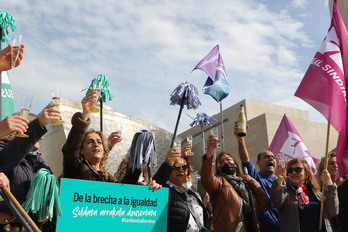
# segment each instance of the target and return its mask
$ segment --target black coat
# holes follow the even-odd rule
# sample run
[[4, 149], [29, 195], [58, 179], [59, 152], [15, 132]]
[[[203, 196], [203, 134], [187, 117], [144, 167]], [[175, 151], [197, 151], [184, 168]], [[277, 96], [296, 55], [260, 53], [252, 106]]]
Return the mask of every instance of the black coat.
[[[35, 143], [47, 132], [46, 128], [40, 126], [37, 119], [36, 119], [30, 123], [26, 134], [30, 135], [28, 138], [20, 138], [16, 137], [7, 143], [0, 144], [0, 172], [4, 172], [10, 181], [10, 188], [12, 193], [21, 205], [24, 202], [28, 191], [29, 191], [30, 185], [31, 180], [35, 173], [41, 168], [45, 168], [50, 170], [51, 169], [47, 166], [42, 158], [36, 155], [31, 155], [31, 150]], [[7, 209], [7, 205], [2, 202], [0, 204], [0, 211]]]
[[[31, 181], [36, 172], [41, 168], [45, 168], [51, 171], [49, 167], [45, 163], [38, 153], [33, 154], [31, 151], [35, 143], [39, 141], [42, 136], [47, 132], [46, 128], [39, 125], [38, 119], [34, 119], [29, 125], [29, 127], [26, 133], [30, 137], [26, 138], [20, 138], [16, 137], [7, 143], [0, 144], [0, 172], [3, 172], [8, 178], [10, 182], [10, 188], [11, 192], [21, 205], [25, 200], [26, 196], [29, 190]], [[41, 230], [45, 232], [55, 232], [55, 216], [52, 222], [49, 221], [42, 226]], [[0, 201], [0, 211], [6, 210], [9, 208], [4, 201]], [[41, 227], [37, 222], [37, 218], [35, 216], [31, 215], [34, 221]]]
[[[185, 193], [181, 193], [177, 192], [174, 188], [169, 188], [168, 212], [167, 232], [184, 232], [186, 231], [190, 215], [189, 209], [186, 203]], [[165, 187], [169, 187], [166, 182], [169, 178], [170, 174], [173, 168], [165, 162], [164, 162], [158, 170], [153, 179], [160, 184]], [[192, 191], [188, 191], [188, 194], [194, 195], [201, 206], [203, 210], [204, 226], [208, 228], [210, 223], [208, 213], [203, 203], [197, 195]]]
[[347, 220], [348, 214], [348, 180], [344, 180], [340, 186], [338, 188], [339, 206], [339, 212], [338, 216], [340, 223], [340, 224], [342, 227], [342, 231], [348, 231], [348, 218]]

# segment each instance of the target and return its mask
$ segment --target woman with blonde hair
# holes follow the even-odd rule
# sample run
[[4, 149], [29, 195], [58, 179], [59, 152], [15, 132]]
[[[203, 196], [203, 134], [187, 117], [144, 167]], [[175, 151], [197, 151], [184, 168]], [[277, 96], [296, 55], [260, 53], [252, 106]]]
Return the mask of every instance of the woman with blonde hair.
[[[310, 167], [306, 161], [300, 158], [294, 158], [287, 163], [286, 169], [280, 165], [277, 166], [277, 174], [278, 178], [273, 181], [271, 189], [271, 200], [275, 208], [279, 209], [279, 217], [282, 232], [303, 231], [319, 231], [320, 207], [322, 196], [319, 185]], [[336, 184], [332, 182], [329, 172], [326, 169], [321, 172], [320, 178], [324, 185], [325, 204], [323, 218], [322, 231], [332, 231], [332, 228], [328, 218], [335, 217], [338, 213], [338, 203], [337, 188]]]

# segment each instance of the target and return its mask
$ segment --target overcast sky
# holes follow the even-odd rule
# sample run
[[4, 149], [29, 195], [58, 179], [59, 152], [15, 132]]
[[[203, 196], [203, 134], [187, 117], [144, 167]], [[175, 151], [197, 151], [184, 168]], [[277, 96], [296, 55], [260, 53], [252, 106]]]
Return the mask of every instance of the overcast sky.
[[[48, 0], [11, 0], [1, 5], [1, 9], [9, 12], [14, 18], [25, 45], [25, 56], [21, 66], [10, 72], [10, 76], [16, 102], [18, 108], [21, 94], [30, 93], [34, 94], [33, 112], [38, 113], [50, 100], [50, 88], [62, 88], [62, 97], [80, 102], [85, 93], [80, 91], [88, 87], [92, 79], [101, 73], [109, 78], [110, 88], [115, 98], [105, 104], [122, 113], [153, 123], [173, 133], [180, 106], [170, 106], [170, 94], [180, 83], [187, 81], [195, 85], [199, 92], [199, 98], [202, 104], [197, 110], [183, 110], [178, 133], [188, 129], [192, 120], [187, 114], [195, 117], [197, 113], [204, 112], [211, 116], [219, 111], [219, 104], [211, 97], [202, 93], [202, 89], [207, 77], [203, 71], [197, 70], [191, 73], [195, 66], [215, 45], [219, 44], [231, 89], [230, 94], [223, 102], [223, 110], [244, 99], [248, 99], [302, 109], [312, 109], [309, 105], [293, 96], [303, 76], [326, 34], [330, 23], [330, 16], [326, 0], [216, 0], [212, 1], [204, 0], [98, 0], [62, 0], [58, 1]], [[321, 115], [310, 110], [311, 120], [317, 121], [324, 120]]]

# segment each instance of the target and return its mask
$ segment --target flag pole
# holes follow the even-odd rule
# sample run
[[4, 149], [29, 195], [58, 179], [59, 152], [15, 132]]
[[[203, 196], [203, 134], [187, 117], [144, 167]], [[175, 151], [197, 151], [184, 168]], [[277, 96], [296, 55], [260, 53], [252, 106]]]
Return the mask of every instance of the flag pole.
[[176, 123], [173, 136], [171, 143], [170, 148], [173, 148], [173, 144], [176, 136], [178, 127], [182, 112], [184, 104], [185, 96], [187, 94], [182, 95], [184, 96], [182, 100], [181, 101], [180, 107]]
[[[250, 204], [252, 211], [253, 215], [253, 219], [254, 229], [256, 232], [260, 232], [260, 226], [258, 222], [257, 212], [256, 210], [254, 201], [253, 196], [252, 190], [250, 186], [251, 185], [246, 185], [246, 187], [248, 191], [250, 198]], [[245, 167], [244, 166], [243, 172], [245, 175], [249, 175], [248, 172], [247, 168]]]
[[103, 132], [103, 102], [101, 98], [100, 101], [100, 131]]
[[[330, 124], [328, 121], [327, 128], [327, 132], [326, 147], [325, 151], [324, 166], [324, 170], [327, 169], [328, 165], [328, 154], [329, 140], [330, 128]], [[322, 222], [324, 206], [325, 197], [324, 192], [324, 183], [322, 183], [321, 189], [322, 193], [321, 206], [320, 210], [319, 227], [319, 231], [321, 231], [322, 227]]]
[[206, 151], [205, 150], [205, 133], [203, 128], [202, 133], [202, 145], [203, 151], [202, 149], [203, 153], [204, 155]]
[[6, 203], [14, 214], [18, 219], [26, 230], [29, 232], [40, 232], [40, 230], [35, 223], [20, 204], [7, 187], [6, 188], [5, 186], [0, 188], [0, 194], [3, 198]]
[[220, 108], [221, 124], [221, 137], [222, 151], [225, 151], [224, 146], [224, 131], [223, 118], [222, 103], [222, 99], [220, 102]]

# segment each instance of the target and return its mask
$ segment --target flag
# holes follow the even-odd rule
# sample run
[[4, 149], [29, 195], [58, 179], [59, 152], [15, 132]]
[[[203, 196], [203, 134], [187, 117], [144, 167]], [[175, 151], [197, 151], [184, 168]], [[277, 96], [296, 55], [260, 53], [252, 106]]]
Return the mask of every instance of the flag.
[[278, 165], [280, 160], [288, 161], [294, 158], [300, 158], [304, 160], [309, 164], [311, 168], [314, 173], [316, 172], [316, 164], [320, 161], [313, 157], [312, 157], [310, 153], [298, 132], [288, 117], [284, 114], [281, 122], [275, 134], [270, 146], [268, 150], [272, 151], [276, 158]]
[[11, 115], [16, 112], [15, 102], [14, 101], [12, 89], [7, 72], [8, 71], [4, 71], [3, 73], [2, 71], [2, 88], [1, 101], [2, 106], [1, 115], [1, 120], [3, 120], [6, 116]]
[[200, 69], [206, 73], [208, 77], [203, 88], [203, 93], [212, 96], [217, 102], [221, 101], [228, 96], [230, 89], [226, 74], [225, 67], [221, 56], [219, 50], [219, 45], [216, 45], [209, 54], [202, 59], [196, 66], [192, 71], [196, 69]]
[[[12, 88], [9, 79], [8, 74], [9, 73], [4, 71], [2, 72], [1, 73], [1, 77], [0, 84], [2, 89], [1, 90], [1, 100], [0, 98], [1, 104], [1, 111], [0, 120], [3, 120], [6, 116], [11, 115], [16, 112], [16, 109], [13, 96]], [[7, 12], [3, 10], [0, 10], [0, 28], [2, 37], [0, 39], [0, 48], [2, 51], [2, 42], [7, 42], [10, 40], [7, 36], [9, 32], [8, 27], [9, 29], [9, 26], [13, 33], [17, 28], [15, 25], [15, 21], [12, 15]]]
[[348, 149], [346, 141], [347, 139], [347, 107], [346, 84], [348, 76], [348, 37], [347, 32], [340, 15], [337, 4], [337, 0], [335, 0], [333, 6], [333, 11], [331, 23], [329, 30], [318, 51], [315, 55], [296, 92], [295, 95], [305, 101], [319, 111], [339, 133], [336, 149], [336, 158], [341, 176], [348, 174]]

